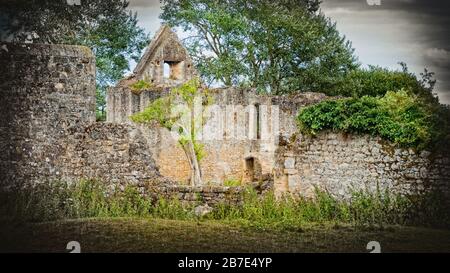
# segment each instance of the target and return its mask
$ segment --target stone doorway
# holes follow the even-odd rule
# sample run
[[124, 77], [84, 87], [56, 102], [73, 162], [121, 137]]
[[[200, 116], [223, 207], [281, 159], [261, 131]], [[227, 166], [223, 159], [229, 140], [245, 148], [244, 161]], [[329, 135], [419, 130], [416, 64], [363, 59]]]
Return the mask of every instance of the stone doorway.
[[244, 173], [243, 182], [250, 183], [259, 180], [261, 177], [261, 167], [258, 160], [254, 157], [250, 156], [245, 158], [245, 166]]

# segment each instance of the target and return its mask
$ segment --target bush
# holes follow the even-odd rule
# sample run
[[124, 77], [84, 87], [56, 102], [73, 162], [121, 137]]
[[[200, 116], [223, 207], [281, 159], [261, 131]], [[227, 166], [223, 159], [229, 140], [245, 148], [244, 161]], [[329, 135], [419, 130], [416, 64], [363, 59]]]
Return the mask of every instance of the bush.
[[[341, 96], [359, 98], [363, 96], [370, 96], [374, 97], [379, 96], [384, 96], [387, 92], [399, 90], [403, 89], [411, 91], [412, 94], [425, 98], [428, 100], [434, 100], [431, 91], [432, 87], [428, 86], [433, 79], [422, 79], [422, 81], [418, 80], [414, 74], [409, 72], [405, 64], [402, 64], [403, 70], [399, 71], [383, 68], [376, 66], [370, 66], [368, 69], [360, 68], [350, 71], [346, 77], [338, 84], [323, 91], [328, 95], [334, 96], [338, 95]], [[431, 77], [435, 74], [425, 71], [424, 78], [427, 74]]]
[[387, 92], [385, 96], [380, 98], [366, 96], [359, 98], [342, 99], [322, 102], [318, 104], [302, 109], [297, 117], [300, 130], [305, 133], [314, 135], [321, 131], [326, 130], [339, 131], [349, 133], [357, 133], [375, 135], [380, 136], [384, 139], [388, 140], [402, 147], [412, 147], [420, 149], [432, 147], [433, 144], [445, 142], [450, 132], [448, 122], [443, 120], [443, 117], [448, 116], [448, 111], [439, 106], [440, 115], [436, 115], [436, 110], [416, 96], [410, 95], [407, 91], [402, 90], [397, 92]]

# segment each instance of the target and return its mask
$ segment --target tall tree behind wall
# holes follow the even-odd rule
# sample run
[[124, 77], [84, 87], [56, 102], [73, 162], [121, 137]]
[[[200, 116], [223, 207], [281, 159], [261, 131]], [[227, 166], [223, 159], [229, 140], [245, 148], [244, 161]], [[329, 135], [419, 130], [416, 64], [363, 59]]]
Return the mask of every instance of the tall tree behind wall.
[[115, 84], [129, 68], [129, 60], [137, 61], [143, 48], [148, 44], [148, 36], [143, 29], [137, 26], [136, 14], [127, 10], [128, 1], [118, 0], [112, 0], [106, 1], [96, 0], [17, 0], [15, 1], [2, 1], [0, 9], [0, 40], [5, 41], [63, 44], [76, 44], [88, 46], [92, 49], [96, 57], [97, 75], [96, 79], [97, 87], [97, 118], [102, 121], [105, 117], [106, 100], [105, 96], [106, 88]]
[[162, 0], [163, 5], [161, 18], [172, 26], [180, 27], [191, 34], [185, 42], [204, 80], [210, 83], [221, 83], [226, 86], [233, 85], [249, 86], [276, 94], [298, 91], [321, 91], [330, 89], [342, 82], [350, 71], [358, 67], [350, 42], [338, 33], [334, 24], [319, 11], [319, 0], [283, 0], [279, 1], [259, 0], [246, 1], [242, 0]]

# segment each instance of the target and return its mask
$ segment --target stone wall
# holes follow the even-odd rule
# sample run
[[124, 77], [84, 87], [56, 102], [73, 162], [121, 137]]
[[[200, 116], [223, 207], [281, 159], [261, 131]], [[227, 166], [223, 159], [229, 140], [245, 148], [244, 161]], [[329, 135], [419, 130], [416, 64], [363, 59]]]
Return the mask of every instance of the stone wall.
[[95, 61], [89, 49], [84, 47], [16, 44], [1, 44], [0, 55], [0, 88], [1, 92], [0, 109], [1, 113], [0, 124], [0, 179], [1, 183], [21, 183], [27, 181], [32, 181], [41, 177], [51, 177], [55, 160], [61, 152], [60, 140], [65, 134], [65, 129], [95, 121]]
[[114, 187], [119, 186], [123, 187], [127, 184], [132, 184], [144, 187], [146, 182], [156, 181], [160, 182], [162, 179], [159, 174], [149, 148], [138, 128], [123, 124], [94, 123], [84, 127], [73, 127], [68, 130], [66, 137], [62, 143], [62, 152], [55, 160], [55, 170], [58, 170], [56, 177], [65, 181], [78, 181], [81, 179], [94, 179], [101, 180], [106, 182]]
[[428, 151], [417, 152], [412, 149], [405, 149], [397, 148], [391, 144], [376, 137], [369, 136], [347, 135], [329, 132], [324, 132], [315, 137], [298, 135], [296, 140], [280, 148], [276, 171], [275, 188], [278, 194], [288, 191], [311, 197], [314, 193], [314, 187], [324, 190], [339, 198], [349, 198], [352, 191], [357, 190], [367, 190], [373, 192], [378, 188], [383, 191], [388, 188], [391, 192], [403, 194], [419, 194], [434, 189], [441, 190], [450, 197], [450, 161], [448, 155], [426, 152]]
[[78, 46], [28, 44], [0, 44], [0, 90], [2, 98], [0, 104], [0, 187], [7, 187], [26, 184], [43, 183], [50, 180], [78, 181], [83, 178], [96, 178], [115, 185], [119, 183], [140, 183], [159, 176], [146, 141], [142, 137], [139, 130], [128, 125], [95, 123], [95, 60], [89, 48]]
[[[305, 93], [288, 96], [278, 96], [260, 95], [251, 89], [227, 88], [223, 89], [213, 89], [208, 92], [214, 97], [208, 121], [204, 129], [202, 142], [207, 156], [201, 162], [203, 173], [204, 182], [220, 185], [226, 180], [232, 179], [247, 182], [254, 180], [259, 180], [266, 176], [271, 175], [275, 162], [276, 151], [280, 137], [284, 139], [288, 138], [298, 130], [294, 118], [299, 108], [308, 105], [324, 100], [326, 95], [318, 93]], [[138, 125], [147, 140], [158, 167], [162, 175], [181, 183], [187, 183], [190, 176], [190, 169], [185, 154], [168, 130], [157, 126]], [[158, 88], [143, 90], [138, 95], [128, 88], [122, 86], [108, 89], [107, 101], [108, 109], [107, 122], [132, 124], [128, 116], [143, 110], [152, 101], [162, 96], [166, 96], [170, 90], [169, 88]], [[249, 170], [249, 159], [253, 162], [253, 170]], [[259, 116], [259, 126], [257, 121]]]

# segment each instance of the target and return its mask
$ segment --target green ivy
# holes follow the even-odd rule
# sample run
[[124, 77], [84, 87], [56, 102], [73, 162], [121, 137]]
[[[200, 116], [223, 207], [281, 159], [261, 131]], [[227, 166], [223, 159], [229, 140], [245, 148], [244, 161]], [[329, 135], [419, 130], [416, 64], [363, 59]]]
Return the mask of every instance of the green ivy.
[[[411, 94], [403, 89], [397, 92], [388, 92], [382, 97], [376, 97], [364, 96], [360, 98], [353, 98], [325, 101], [301, 110], [298, 116], [298, 122], [301, 132], [314, 135], [321, 131], [326, 130], [339, 131], [349, 133], [369, 134], [375, 136], [379, 136], [396, 144], [402, 147], [411, 147], [421, 149], [427, 148], [436, 143], [445, 143], [450, 131], [447, 119], [449, 113], [448, 108], [441, 106], [426, 104], [417, 96]], [[441, 110], [442, 114], [436, 114]]]
[[139, 93], [143, 90], [148, 89], [152, 87], [152, 84], [149, 82], [145, 80], [139, 80], [131, 85], [130, 88], [134, 93]]

